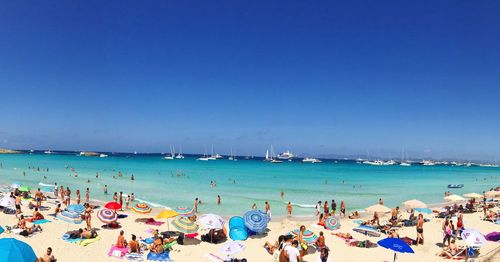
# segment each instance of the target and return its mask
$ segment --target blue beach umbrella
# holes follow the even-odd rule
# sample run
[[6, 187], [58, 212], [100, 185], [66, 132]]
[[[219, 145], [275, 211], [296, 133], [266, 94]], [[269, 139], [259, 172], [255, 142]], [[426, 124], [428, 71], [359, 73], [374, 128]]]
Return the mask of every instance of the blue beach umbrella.
[[85, 211], [85, 207], [83, 205], [79, 204], [72, 204], [68, 206], [67, 206], [66, 210], [70, 212], [72, 212], [80, 214], [84, 212]]
[[5, 262], [33, 262], [37, 259], [36, 255], [31, 246], [23, 242], [13, 238], [4, 238], [0, 240], [0, 261]]
[[243, 217], [245, 224], [246, 227], [250, 230], [257, 233], [263, 233], [267, 227], [268, 221], [269, 223], [269, 218], [267, 214], [260, 210], [251, 210], [247, 212], [246, 212]]
[[64, 221], [68, 223], [78, 224], [82, 223], [82, 220], [80, 214], [74, 212], [64, 211], [58, 214], [57, 214], [56, 218], [60, 220]]
[[414, 253], [414, 252], [410, 246], [402, 240], [398, 238], [386, 238], [377, 242], [377, 244], [385, 248], [395, 251], [394, 256], [394, 262], [396, 259], [396, 252], [401, 253]]
[[415, 208], [414, 210], [421, 213], [428, 214], [432, 214], [432, 210], [429, 208]]

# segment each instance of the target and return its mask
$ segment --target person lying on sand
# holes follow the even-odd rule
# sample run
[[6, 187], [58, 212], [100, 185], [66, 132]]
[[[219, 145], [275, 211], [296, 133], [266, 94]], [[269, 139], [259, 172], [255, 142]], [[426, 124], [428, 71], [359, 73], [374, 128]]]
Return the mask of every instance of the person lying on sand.
[[448, 257], [452, 257], [458, 254], [460, 250], [460, 249], [455, 243], [455, 239], [452, 239], [450, 244], [442, 250], [440, 254], [438, 255], [441, 256]]
[[352, 239], [352, 235], [349, 233], [334, 233], [332, 232], [331, 234], [338, 237], [345, 239]]
[[360, 216], [358, 212], [359, 211], [355, 211], [351, 213], [350, 213], [348, 217], [350, 219], [356, 219], [360, 218]]
[[82, 229], [81, 228], [77, 231], [79, 231], [80, 238], [85, 239], [91, 239], [97, 237], [97, 232], [94, 230], [92, 230]]
[[274, 245], [269, 242], [266, 241], [265, 245], [264, 243], [264, 248], [269, 252], [267, 253], [273, 254], [277, 250], [281, 250], [281, 248], [283, 244], [285, 237], [284, 235], [280, 235], [278, 239], [278, 241], [276, 241]]

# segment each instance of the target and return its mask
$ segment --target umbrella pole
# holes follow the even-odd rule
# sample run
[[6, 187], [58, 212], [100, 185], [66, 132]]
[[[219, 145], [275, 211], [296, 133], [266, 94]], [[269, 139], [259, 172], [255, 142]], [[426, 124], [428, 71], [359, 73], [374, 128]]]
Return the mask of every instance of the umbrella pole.
[[397, 261], [396, 260], [396, 252], [394, 252], [394, 257], [393, 262]]

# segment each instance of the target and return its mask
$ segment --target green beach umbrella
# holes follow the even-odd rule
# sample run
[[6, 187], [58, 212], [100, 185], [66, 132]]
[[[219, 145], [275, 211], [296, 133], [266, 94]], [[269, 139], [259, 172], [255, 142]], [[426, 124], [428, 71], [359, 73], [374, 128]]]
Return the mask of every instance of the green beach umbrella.
[[21, 192], [27, 192], [31, 190], [31, 188], [27, 186], [22, 186], [17, 189]]

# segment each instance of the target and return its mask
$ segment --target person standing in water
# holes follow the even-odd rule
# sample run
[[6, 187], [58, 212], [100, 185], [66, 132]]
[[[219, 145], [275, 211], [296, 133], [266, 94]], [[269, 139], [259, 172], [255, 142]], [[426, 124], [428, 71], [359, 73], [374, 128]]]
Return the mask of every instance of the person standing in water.
[[123, 211], [123, 196], [121, 191], [119, 194], [119, 201], [120, 207], [121, 205], [120, 211]]
[[86, 205], [87, 204], [91, 203], [89, 201], [90, 198], [89, 193], [89, 188], [86, 188], [85, 201]]
[[292, 214], [292, 207], [291, 202], [288, 202], [287, 206], [287, 210], [288, 216], [291, 216]]
[[198, 213], [198, 205], [199, 201], [198, 198], [195, 198], [194, 205], [194, 212], [197, 213]]
[[270, 221], [271, 219], [271, 210], [270, 205], [268, 201], [266, 201], [265, 204], [265, 211], [269, 218]]
[[218, 199], [217, 204], [220, 205], [221, 203], [221, 199], [220, 195], [218, 195]]
[[104, 187], [104, 194], [107, 195], [108, 193], [108, 188], [106, 184]]
[[282, 189], [280, 195], [282, 201], [284, 198], [284, 192]]

